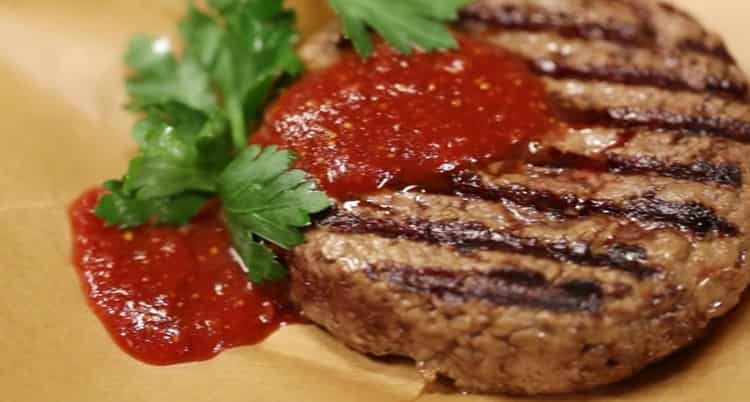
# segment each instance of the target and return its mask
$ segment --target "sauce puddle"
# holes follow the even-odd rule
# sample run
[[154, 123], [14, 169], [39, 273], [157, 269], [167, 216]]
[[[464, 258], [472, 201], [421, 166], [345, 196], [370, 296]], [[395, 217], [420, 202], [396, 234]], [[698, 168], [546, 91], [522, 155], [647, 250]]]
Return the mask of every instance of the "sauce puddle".
[[287, 283], [256, 285], [250, 284], [242, 268], [232, 255], [230, 238], [219, 218], [219, 206], [209, 207], [189, 225], [179, 228], [160, 226], [146, 226], [130, 230], [109, 227], [92, 212], [103, 190], [92, 190], [83, 194], [69, 209], [74, 238], [73, 258], [89, 303], [112, 337], [123, 350], [143, 362], [160, 365], [206, 360], [228, 348], [260, 342], [279, 327], [289, 323], [300, 322], [301, 318], [288, 300]]

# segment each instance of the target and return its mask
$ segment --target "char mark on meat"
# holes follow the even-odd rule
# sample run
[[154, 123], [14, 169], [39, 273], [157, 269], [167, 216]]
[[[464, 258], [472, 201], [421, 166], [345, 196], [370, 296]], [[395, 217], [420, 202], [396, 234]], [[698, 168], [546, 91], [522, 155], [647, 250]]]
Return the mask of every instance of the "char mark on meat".
[[[540, 7], [509, 4], [489, 8], [479, 3], [472, 3], [461, 12], [461, 21], [478, 21], [507, 30], [538, 32], [553, 32], [564, 37], [591, 40], [606, 40], [628, 47], [654, 48], [662, 51], [655, 29], [651, 24], [650, 12], [630, 1], [615, 1], [611, 3], [619, 3], [631, 9], [639, 18], [637, 22], [616, 19], [606, 20], [589, 19], [584, 16], [571, 12], [553, 11]], [[676, 50], [690, 51], [711, 56], [728, 63], [735, 63], [734, 59], [723, 43], [709, 44], [703, 38], [693, 37], [686, 37], [674, 44]], [[693, 17], [668, 5], [661, 5], [662, 10], [688, 20], [695, 22]]]
[[670, 163], [648, 156], [628, 157], [612, 154], [607, 157], [607, 168], [609, 172], [620, 174], [653, 174], [658, 176], [697, 182], [711, 182], [740, 188], [743, 182], [742, 173], [738, 165], [733, 163], [715, 163], [705, 160], [696, 160], [689, 163]]
[[685, 113], [664, 109], [645, 109], [637, 107], [608, 107], [581, 109], [563, 108], [565, 113], [576, 125], [597, 125], [614, 127], [663, 129], [676, 130], [689, 135], [698, 135], [703, 134], [726, 138], [745, 143], [750, 143], [750, 121], [698, 112]]
[[649, 155], [627, 156], [613, 153], [609, 153], [601, 157], [592, 157], [574, 153], [564, 152], [551, 148], [543, 153], [540, 157], [531, 159], [530, 163], [536, 166], [585, 170], [595, 172], [606, 172], [623, 175], [642, 175], [660, 177], [665, 177], [701, 183], [714, 183], [739, 188], [743, 185], [742, 171], [737, 164], [728, 162], [715, 163], [710, 161], [701, 159], [685, 163], [672, 162], [661, 160]]
[[[728, 63], [735, 63], [735, 60], [727, 48], [723, 43], [718, 43], [710, 45], [704, 40], [700, 40], [697, 38], [687, 38], [680, 42], [678, 47], [681, 49], [691, 51], [708, 54], [712, 55]], [[665, 12], [672, 14], [693, 22], [698, 25], [700, 25], [699, 21], [695, 19], [692, 15], [666, 2], [659, 2], [658, 6]]]
[[517, 236], [507, 232], [494, 230], [478, 222], [440, 221], [432, 221], [408, 217], [398, 220], [367, 217], [337, 209], [318, 223], [334, 232], [353, 234], [371, 234], [387, 238], [400, 239], [452, 247], [462, 251], [487, 250], [527, 255], [552, 260], [613, 269], [628, 273], [640, 278], [659, 273], [659, 269], [648, 264], [646, 251], [638, 245], [615, 244], [600, 252], [594, 251], [589, 243], [581, 241], [549, 240]]
[[730, 63], [735, 63], [736, 61], [729, 51], [727, 47], [722, 44], [715, 46], [708, 46], [705, 42], [695, 39], [686, 39], [679, 43], [679, 48], [682, 50], [691, 51], [711, 55], [717, 58]]
[[646, 24], [634, 24], [622, 21], [612, 21], [608, 24], [595, 20], [588, 21], [576, 15], [560, 12], [553, 12], [540, 8], [511, 5], [503, 5], [489, 10], [477, 4], [471, 4], [461, 12], [461, 20], [477, 20], [499, 26], [505, 29], [528, 31], [552, 31], [564, 36], [585, 39], [605, 39], [628, 46], [644, 46], [653, 42], [654, 34]]
[[598, 312], [603, 304], [604, 292], [597, 280], [581, 279], [568, 280], [558, 284], [552, 284], [540, 273], [515, 267], [503, 267], [484, 272], [469, 270], [458, 270], [427, 267], [412, 267], [387, 263], [377, 266], [367, 266], [365, 273], [371, 281], [383, 281], [394, 287], [435, 296], [440, 298], [465, 301], [478, 300], [503, 306], [521, 306], [558, 312]]
[[652, 192], [620, 201], [605, 199], [593, 199], [581, 198], [572, 193], [557, 194], [551, 191], [534, 189], [520, 184], [498, 185], [485, 184], [479, 176], [468, 173], [454, 176], [453, 182], [454, 188], [459, 195], [474, 197], [496, 202], [508, 201], [514, 204], [556, 214], [560, 218], [570, 219], [597, 214], [602, 214], [630, 219], [639, 222], [658, 223], [680, 228], [702, 236], [714, 231], [727, 236], [735, 236], [739, 234], [738, 227], [718, 216], [714, 210], [696, 201], [674, 202], [660, 199]]
[[746, 98], [748, 93], [748, 85], [744, 82], [718, 76], [708, 75], [704, 77], [704, 84], [696, 85], [687, 81], [673, 72], [654, 69], [642, 68], [633, 65], [615, 64], [609, 64], [600, 66], [592, 65], [574, 65], [561, 60], [554, 60], [545, 58], [530, 61], [532, 69], [538, 74], [558, 79], [573, 79], [583, 81], [603, 81], [634, 85], [652, 86], [672, 90], [683, 90], [732, 97], [742, 99]]

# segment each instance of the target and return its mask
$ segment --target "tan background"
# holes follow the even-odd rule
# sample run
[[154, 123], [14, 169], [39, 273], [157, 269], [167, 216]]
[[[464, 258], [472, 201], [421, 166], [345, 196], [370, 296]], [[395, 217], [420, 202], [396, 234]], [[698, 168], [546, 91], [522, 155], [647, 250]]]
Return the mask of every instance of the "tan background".
[[[68, 259], [70, 243], [65, 208], [81, 190], [122, 173], [135, 147], [127, 135], [133, 118], [121, 109], [123, 102], [121, 53], [128, 37], [138, 31], [172, 33], [173, 22], [181, 15], [185, 3], [179, 0], [0, 0], [0, 231], [0, 402], [174, 402], [421, 401], [510, 401], [514, 399], [422, 393], [422, 382], [409, 365], [378, 363], [351, 352], [312, 326], [294, 326], [281, 331], [259, 346], [233, 349], [208, 362], [166, 367], [154, 367], [141, 364], [119, 351], [87, 307]], [[628, 382], [590, 395], [552, 399], [556, 401], [750, 402], [750, 307], [746, 304], [718, 325], [711, 339]], [[710, 26], [726, 35], [733, 51], [746, 67], [750, 62], [750, 0], [683, 0], [677, 1], [695, 12]], [[303, 9], [303, 30], [310, 30], [328, 14], [320, 1], [292, 1]]]

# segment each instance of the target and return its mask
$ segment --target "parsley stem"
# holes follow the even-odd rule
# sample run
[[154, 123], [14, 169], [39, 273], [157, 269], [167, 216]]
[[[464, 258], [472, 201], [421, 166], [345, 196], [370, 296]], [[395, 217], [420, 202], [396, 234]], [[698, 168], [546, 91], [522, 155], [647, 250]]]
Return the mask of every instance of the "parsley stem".
[[226, 100], [225, 106], [227, 110], [227, 113], [230, 124], [233, 143], [236, 152], [239, 152], [247, 146], [247, 138], [245, 118], [242, 104], [239, 100], [232, 98]]

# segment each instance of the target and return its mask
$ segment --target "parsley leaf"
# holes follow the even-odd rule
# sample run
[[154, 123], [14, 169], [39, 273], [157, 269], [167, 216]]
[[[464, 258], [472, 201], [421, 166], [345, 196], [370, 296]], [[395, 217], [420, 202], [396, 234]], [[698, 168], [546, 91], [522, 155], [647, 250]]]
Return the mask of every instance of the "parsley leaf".
[[[237, 152], [246, 146], [248, 131], [247, 119], [257, 119], [262, 112], [260, 107], [270, 94], [274, 83], [284, 74], [295, 75], [302, 71], [302, 64], [295, 51], [297, 35], [294, 25], [294, 13], [284, 8], [281, 1], [255, 0], [211, 0], [211, 4], [220, 18], [214, 18], [191, 5], [188, 15], [180, 22], [180, 29], [186, 48], [179, 62], [174, 56], [167, 41], [139, 35], [132, 40], [126, 56], [126, 64], [137, 73], [128, 80], [128, 91], [132, 98], [131, 108], [138, 109], [165, 102], [176, 102], [209, 114], [221, 108], [230, 122], [234, 147]], [[215, 85], [221, 90], [221, 105], [213, 91]]]
[[252, 234], [248, 231], [244, 230], [230, 220], [226, 223], [233, 240], [234, 248], [248, 271], [247, 273], [250, 281], [254, 283], [260, 283], [284, 279], [288, 273], [286, 267], [278, 260], [276, 255], [271, 249], [255, 240]]
[[125, 227], [132, 227], [152, 222], [164, 224], [185, 224], [197, 213], [211, 194], [217, 192], [217, 178], [232, 159], [231, 143], [226, 122], [219, 114], [206, 115], [176, 103], [148, 106], [145, 117], [134, 126], [133, 136], [139, 145], [139, 154], [130, 162], [128, 172], [121, 181], [110, 181], [104, 185], [111, 193], [102, 198], [95, 212], [110, 224]]
[[401, 52], [407, 54], [415, 47], [426, 51], [455, 48], [457, 45], [455, 39], [445, 25], [446, 21], [455, 19], [459, 10], [469, 0], [378, 0], [329, 0], [330, 5], [342, 21], [344, 31], [362, 57], [367, 58], [373, 52], [374, 48], [367, 29], [371, 27], [376, 31], [389, 43]]
[[222, 200], [226, 218], [232, 228], [234, 242], [236, 248], [248, 267], [251, 278], [266, 278], [277, 274], [281, 265], [274, 259], [268, 257], [273, 253], [255, 240], [262, 239], [284, 249], [289, 249], [302, 243], [304, 238], [300, 228], [310, 225], [310, 215], [322, 211], [331, 205], [329, 198], [322, 192], [316, 190], [316, 183], [308, 178], [305, 172], [298, 170], [289, 170], [295, 156], [289, 151], [280, 150], [273, 146], [262, 148], [258, 146], [251, 146], [239, 154], [226, 169], [219, 179], [219, 193]]
[[218, 114], [208, 116], [174, 104], [166, 107], [153, 108], [144, 119], [137, 124], [134, 130], [134, 136], [141, 147], [139, 155], [131, 161], [128, 173], [125, 180], [125, 190], [131, 193], [136, 193], [139, 198], [146, 199], [168, 196], [188, 191], [215, 192], [218, 176], [231, 159], [231, 146], [224, 119]]
[[162, 224], [179, 225], [188, 223], [200, 210], [207, 200], [206, 196], [195, 193], [184, 193], [176, 196], [141, 200], [128, 193], [124, 190], [122, 181], [113, 180], [105, 183], [103, 187], [110, 192], [101, 197], [95, 209], [95, 213], [105, 220], [107, 224], [124, 228], [139, 226], [151, 222]]
[[[234, 144], [237, 150], [244, 148], [247, 142], [248, 120], [259, 119], [262, 109], [261, 105], [269, 98], [273, 84], [284, 74], [296, 75], [302, 71], [302, 63], [296, 53], [295, 46], [297, 35], [294, 25], [294, 13], [285, 9], [280, 1], [256, 0], [213, 0], [208, 3], [218, 10], [224, 21], [224, 32], [220, 46], [216, 46], [216, 29], [212, 29], [202, 18], [193, 17], [195, 26], [191, 32], [202, 32], [201, 36], [204, 40], [199, 41], [202, 57], [206, 59], [213, 58], [213, 77], [221, 91], [226, 114], [230, 122]], [[206, 31], [210, 33], [207, 41], [205, 35]], [[182, 31], [191, 30], [185, 26]]]
[[217, 106], [215, 96], [211, 88], [211, 78], [209, 74], [197, 59], [188, 54], [178, 62], [171, 50], [169, 41], [163, 38], [157, 39], [142, 35], [138, 35], [132, 39], [125, 57], [126, 65], [136, 72], [127, 79], [127, 89], [131, 98], [130, 107], [134, 109], [143, 109], [149, 106], [169, 102], [177, 102], [198, 110], [209, 112], [215, 110]]
[[183, 223], [187, 212], [198, 213], [197, 195], [204, 199], [217, 192], [218, 177], [236, 153], [247, 147], [247, 122], [258, 119], [279, 78], [285, 74], [296, 74], [303, 68], [293, 48], [296, 38], [293, 13], [284, 9], [281, 0], [212, 0], [213, 12], [204, 12], [191, 5], [187, 15], [179, 24], [185, 47], [183, 53], [178, 57], [167, 40], [138, 35], [131, 40], [124, 60], [133, 73], [127, 80], [127, 90], [130, 97], [129, 108], [143, 113], [144, 117], [134, 127], [133, 136], [139, 146], [139, 154], [130, 162], [127, 174], [119, 181], [109, 183], [111, 195], [103, 197], [97, 211], [109, 224], [130, 227], [152, 222], [163, 223]]

